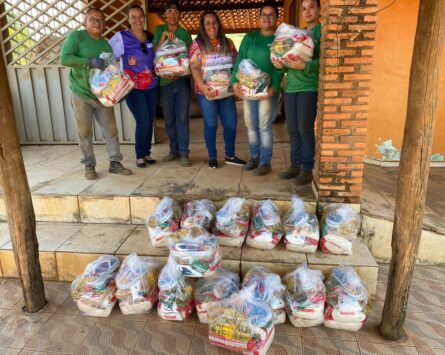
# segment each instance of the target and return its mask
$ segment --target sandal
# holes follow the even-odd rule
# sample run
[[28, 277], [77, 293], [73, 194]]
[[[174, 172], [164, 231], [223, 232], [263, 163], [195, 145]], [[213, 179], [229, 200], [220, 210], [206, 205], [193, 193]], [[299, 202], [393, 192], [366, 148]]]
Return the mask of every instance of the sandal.
[[144, 159], [147, 164], [151, 165], [156, 163], [156, 160], [151, 158], [152, 157], [145, 157]]
[[[143, 168], [147, 167], [146, 161], [142, 159], [138, 159], [136, 162], [136, 166], [139, 168]], [[140, 161], [142, 160], [143, 160], [141, 163]]]

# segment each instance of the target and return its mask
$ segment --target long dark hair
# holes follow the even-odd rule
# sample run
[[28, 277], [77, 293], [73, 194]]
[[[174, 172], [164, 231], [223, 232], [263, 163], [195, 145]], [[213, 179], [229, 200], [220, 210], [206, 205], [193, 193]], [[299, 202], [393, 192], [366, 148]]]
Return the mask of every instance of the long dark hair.
[[220, 44], [223, 53], [230, 53], [231, 49], [229, 45], [229, 41], [225, 35], [223, 27], [221, 22], [216, 12], [211, 10], [205, 11], [201, 14], [199, 24], [199, 31], [197, 37], [197, 41], [204, 53], [205, 52], [210, 52], [212, 49], [211, 41], [207, 34], [204, 26], [204, 22], [205, 16], [210, 15], [214, 15], [218, 23], [218, 27], [217, 38]]

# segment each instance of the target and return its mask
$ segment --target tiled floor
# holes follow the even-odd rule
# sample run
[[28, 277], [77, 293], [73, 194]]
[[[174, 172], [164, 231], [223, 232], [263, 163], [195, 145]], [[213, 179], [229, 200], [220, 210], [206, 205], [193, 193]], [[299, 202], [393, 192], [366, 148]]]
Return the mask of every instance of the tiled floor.
[[[183, 323], [165, 321], [160, 319], [155, 311], [148, 315], [124, 316], [116, 307], [109, 318], [101, 319], [80, 316], [69, 295], [69, 283], [46, 282], [48, 305], [40, 314], [26, 315], [21, 312], [22, 301], [19, 281], [12, 279], [0, 279], [0, 354], [167, 354], [197, 354], [201, 355], [230, 354], [226, 351], [210, 345], [207, 339], [207, 326], [199, 323], [195, 314], [190, 320]], [[383, 339], [378, 333], [378, 329], [385, 296], [388, 268], [388, 264], [380, 264], [377, 296], [371, 313], [363, 329], [356, 333], [335, 330], [322, 327], [298, 329], [293, 327], [288, 323], [277, 326], [273, 344], [268, 355], [325, 354], [445, 354], [445, 300], [443, 293], [445, 286], [445, 267], [435, 266], [416, 266], [406, 322], [407, 338], [398, 344]]]

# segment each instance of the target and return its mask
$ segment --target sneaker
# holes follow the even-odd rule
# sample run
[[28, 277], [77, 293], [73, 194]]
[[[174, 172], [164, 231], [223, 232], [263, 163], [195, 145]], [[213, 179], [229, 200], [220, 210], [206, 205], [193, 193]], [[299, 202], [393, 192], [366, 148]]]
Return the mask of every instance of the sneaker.
[[131, 170], [124, 167], [120, 162], [112, 161], [111, 160], [109, 167], [109, 172], [121, 175], [131, 175], [132, 173], [132, 171]]
[[268, 165], [263, 165], [259, 166], [254, 170], [253, 174], [256, 176], [263, 176], [271, 172], [271, 168], [270, 164], [266, 164]]
[[297, 186], [301, 186], [306, 185], [312, 182], [312, 169], [311, 171], [305, 170], [301, 170], [295, 181], [295, 183]]
[[242, 166], [246, 165], [246, 162], [240, 159], [235, 156], [236, 157], [230, 158], [226, 157], [225, 159], [225, 163], [228, 164]]
[[244, 170], [251, 171], [249, 170], [253, 170], [259, 166], [259, 158], [250, 158], [250, 160], [244, 166]]
[[211, 159], [211, 161], [210, 159], [208, 163], [209, 167], [209, 168], [214, 169], [218, 168], [218, 163], [216, 159]]
[[97, 174], [95, 170], [95, 167], [90, 165], [86, 165], [85, 168], [85, 178], [88, 180], [93, 180], [97, 179]]
[[164, 161], [162, 162], [168, 162], [176, 160], [179, 156], [177, 153], [170, 152], [168, 155], [164, 156], [162, 160]]
[[183, 167], [187, 167], [191, 166], [191, 162], [188, 156], [186, 155], [182, 155], [180, 159], [180, 162]]
[[287, 170], [279, 174], [280, 179], [287, 180], [297, 177], [300, 171], [300, 167], [296, 167], [290, 166]]

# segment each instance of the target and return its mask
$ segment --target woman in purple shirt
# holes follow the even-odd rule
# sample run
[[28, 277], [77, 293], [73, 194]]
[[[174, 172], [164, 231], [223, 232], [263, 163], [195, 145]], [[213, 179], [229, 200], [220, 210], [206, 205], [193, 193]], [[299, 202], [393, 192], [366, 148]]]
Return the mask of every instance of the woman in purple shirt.
[[155, 56], [152, 42], [153, 36], [150, 32], [144, 30], [145, 14], [142, 8], [136, 4], [129, 7], [128, 15], [130, 28], [117, 33], [111, 38], [109, 42], [113, 50], [114, 56], [119, 59], [124, 70], [135, 82], [135, 88], [126, 96], [126, 102], [136, 121], [135, 143], [136, 157], [136, 163], [137, 167], [142, 168], [147, 167], [147, 164], [153, 164], [157, 162], [151, 158], [151, 145], [156, 108], [158, 100], [158, 79], [155, 74], [153, 61]]

